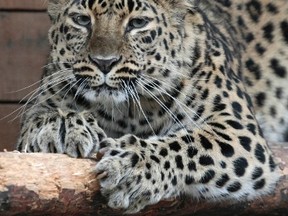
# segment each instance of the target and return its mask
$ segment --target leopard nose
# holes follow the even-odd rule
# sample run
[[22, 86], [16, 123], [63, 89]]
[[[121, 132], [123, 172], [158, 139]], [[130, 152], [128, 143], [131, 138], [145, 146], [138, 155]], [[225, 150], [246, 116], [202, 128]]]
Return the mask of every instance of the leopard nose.
[[109, 73], [114, 66], [121, 60], [120, 56], [116, 56], [104, 58], [96, 56], [90, 55], [90, 60], [105, 74]]

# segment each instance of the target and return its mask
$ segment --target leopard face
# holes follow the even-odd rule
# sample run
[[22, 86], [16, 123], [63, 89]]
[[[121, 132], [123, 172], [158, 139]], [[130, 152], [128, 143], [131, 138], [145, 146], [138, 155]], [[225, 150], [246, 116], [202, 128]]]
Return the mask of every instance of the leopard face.
[[[149, 76], [150, 82], [157, 84], [159, 80], [173, 86], [181, 76], [184, 76], [185, 71], [181, 70], [179, 66], [182, 60], [179, 58], [182, 48], [182, 39], [184, 34], [183, 23], [184, 10], [178, 5], [177, 11], [173, 11], [176, 3], [167, 3], [162, 1], [157, 5], [152, 1], [139, 2], [129, 1], [124, 5], [119, 1], [103, 1], [102, 3], [92, 4], [87, 1], [67, 1], [67, 4], [59, 4], [57, 8], [53, 7], [49, 9], [50, 14], [53, 24], [50, 30], [49, 38], [52, 49], [52, 54], [53, 62], [64, 62], [60, 66], [60, 70], [68, 70], [72, 72], [69, 75], [75, 88], [83, 87], [81, 93], [87, 98], [91, 100], [103, 99], [112, 96], [112, 99], [121, 101], [126, 99], [127, 95], [127, 89], [134, 92], [137, 88], [137, 94], [145, 94], [146, 91], [141, 91], [142, 88], [148, 88], [149, 83], [145, 82], [145, 76]], [[172, 68], [179, 72], [171, 73]]]

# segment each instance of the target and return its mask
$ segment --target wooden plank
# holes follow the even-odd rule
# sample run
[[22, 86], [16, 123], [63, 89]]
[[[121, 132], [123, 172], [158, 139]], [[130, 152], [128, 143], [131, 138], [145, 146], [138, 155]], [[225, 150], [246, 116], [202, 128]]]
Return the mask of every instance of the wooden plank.
[[13, 120], [13, 119], [16, 115], [15, 114], [3, 119], [3, 117], [7, 116], [20, 107], [20, 105], [13, 105], [5, 104], [7, 105], [1, 104], [0, 107], [0, 152], [4, 150], [5, 149], [10, 150], [14, 150], [16, 146], [16, 142], [19, 135], [20, 125], [20, 120], [18, 119]]
[[35, 10], [46, 10], [47, 6], [47, 0], [0, 0], [0, 10], [10, 9]]
[[18, 92], [13, 92], [37, 82], [41, 78], [43, 67], [46, 64], [49, 51], [49, 47], [48, 43], [47, 34], [50, 24], [48, 16], [45, 12], [41, 13], [28, 13], [24, 12], [19, 13], [9, 12], [0, 12], [0, 60], [0, 72], [1, 76], [0, 83], [0, 101], [16, 101], [21, 99], [29, 92], [34, 89], [37, 85], [33, 88]]

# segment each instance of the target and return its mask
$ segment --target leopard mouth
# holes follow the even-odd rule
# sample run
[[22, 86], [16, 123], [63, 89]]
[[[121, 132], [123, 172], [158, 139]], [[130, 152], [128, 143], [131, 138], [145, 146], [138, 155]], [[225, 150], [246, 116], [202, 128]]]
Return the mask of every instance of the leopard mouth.
[[109, 83], [105, 82], [98, 85], [97, 84], [92, 82], [93, 78], [92, 78], [88, 76], [82, 76], [78, 75], [77, 74], [76, 79], [79, 83], [78, 85], [74, 87], [74, 92], [77, 92], [82, 95], [87, 99], [90, 101], [104, 101], [108, 100], [110, 101], [121, 102], [128, 99], [130, 97], [128, 92], [132, 92], [131, 89], [134, 89], [134, 91], [137, 91], [136, 88], [137, 85], [136, 78], [123, 78], [118, 80], [120, 81], [116, 83], [115, 82], [113, 86], [109, 85]]
[[89, 89], [93, 90], [96, 93], [105, 92], [109, 92], [109, 94], [111, 94], [120, 90], [120, 89], [116, 87], [112, 87], [105, 83], [103, 84], [98, 86], [94, 86]]

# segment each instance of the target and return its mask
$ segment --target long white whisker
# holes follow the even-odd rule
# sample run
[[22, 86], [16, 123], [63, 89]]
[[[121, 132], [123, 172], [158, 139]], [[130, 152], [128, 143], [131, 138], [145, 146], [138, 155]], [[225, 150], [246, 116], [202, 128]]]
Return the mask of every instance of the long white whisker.
[[[64, 70], [62, 75], [62, 73], [55, 75], [57, 76], [53, 78], [48, 82], [41, 85], [36, 89], [30, 92], [25, 96], [21, 99], [20, 103], [24, 101], [27, 97], [28, 97], [32, 98], [30, 97], [36, 94], [34, 93], [36, 93], [42, 89], [49, 86], [49, 85], [59, 82], [59, 80], [64, 79], [62, 78], [66, 78], [65, 73], [67, 72], [66, 70], [64, 74]], [[41, 79], [40, 82], [42, 81]], [[49, 75], [48, 77], [50, 77]], [[46, 80], [46, 77], [45, 78]]]
[[[165, 94], [175, 101], [180, 108], [182, 109], [185, 114], [189, 119], [192, 122], [200, 129], [200, 128], [186, 111], [183, 107], [185, 107], [196, 116], [204, 123], [206, 127], [218, 137], [217, 133], [216, 135], [213, 129], [206, 123], [204, 119], [200, 116], [192, 109], [186, 105], [186, 104], [179, 100], [174, 97], [170, 94], [164, 89], [160, 86], [154, 83], [154, 87], [156, 86], [158, 88]], [[188, 96], [182, 93], [186, 98]]]
[[[67, 77], [62, 75], [60, 76], [59, 76], [54, 79], [53, 79], [41, 86], [37, 89], [34, 92], [28, 99], [26, 103], [27, 104], [28, 104], [42, 94], [46, 91], [58, 85], [64, 81], [67, 80]], [[52, 84], [54, 85], [51, 85]], [[36, 94], [38, 95], [35, 95]]]
[[[75, 86], [82, 80], [79, 80], [77, 81], [72, 85], [70, 87], [66, 92], [63, 97], [63, 99], [61, 103], [61, 107], [63, 107], [63, 104], [65, 99], [67, 95], [74, 87]], [[83, 82], [82, 82], [79, 87], [81, 86]]]
[[129, 96], [130, 94], [133, 101], [133, 105], [134, 104], [138, 107], [139, 111], [138, 113], [139, 115], [139, 119], [141, 118], [140, 113], [142, 113], [142, 114], [149, 126], [153, 134], [156, 135], [156, 134], [145, 113], [141, 105], [140, 99], [138, 94], [136, 90], [134, 84], [132, 88], [132, 86], [128, 86], [125, 82], [122, 83], [124, 84], [126, 91], [127, 89]]
[[[88, 84], [86, 81], [90, 78], [85, 78], [87, 79], [83, 80], [82, 81], [78, 88], [77, 89], [77, 90], [73, 98], [73, 101], [77, 101], [79, 97], [81, 92], [85, 89]], [[77, 103], [75, 103], [75, 107], [79, 112], [79, 109]]]
[[[172, 89], [185, 96], [187, 96], [182, 92], [180, 91], [176, 88], [171, 85], [170, 85], [167, 83], [158, 79], [153, 77], [146, 74], [142, 74], [141, 77], [142, 78], [146, 77], [146, 81], [151, 81], [148, 79], [152, 79], [156, 81], [161, 82], [161, 84], [162, 84]], [[190, 80], [197, 82], [195, 81], [206, 81], [209, 79], [200, 79], [194, 78]]]
[[[38, 88], [33, 91], [27, 94], [26, 97], [30, 95], [31, 95], [26, 103], [10, 113], [0, 119], [1, 120], [7, 119], [8, 118], [18, 112], [18, 114], [11, 120], [9, 121], [13, 121], [22, 115], [23, 115], [23, 112], [26, 108], [29, 103], [38, 97], [38, 95], [40, 95], [40, 94], [41, 93], [37, 94], [39, 92], [39, 89]], [[67, 77], [61, 81], [50, 87], [51, 88], [59, 84], [66, 79], [67, 79]], [[23, 102], [23, 98], [20, 102], [20, 104], [22, 100]], [[35, 96], [34, 96], [36, 93], [37, 95]]]
[[[164, 89], [160, 86], [154, 83], [152, 87], [154, 87], [163, 93], [168, 96], [175, 101], [179, 108], [181, 108], [181, 109], [192, 123], [198, 128], [200, 128], [199, 126], [191, 117], [182, 106], [184, 106], [185, 107], [200, 119], [204, 121], [194, 110], [189, 107], [184, 103], [174, 97], [170, 94]], [[152, 86], [149, 84], [148, 84], [148, 85]], [[187, 97], [186, 94], [185, 97]]]
[[138, 107], [142, 113], [152, 132], [156, 137], [156, 134], [151, 124], [144, 111], [141, 105], [140, 98], [137, 91], [136, 90], [135, 85], [132, 83], [133, 88], [129, 87], [127, 88], [130, 89], [131, 95], [134, 96], [135, 99], [137, 104], [138, 104]]
[[[8, 92], [8, 94], [10, 94], [17, 93], [30, 88], [42, 82], [43, 79], [41, 79], [27, 86], [17, 90]], [[45, 78], [45, 79], [49, 77], [57, 75], [62, 73], [66, 73], [68, 71], [66, 70], [63, 70], [59, 71], [50, 75], [46, 77]]]
[[49, 97], [44, 99], [45, 100], [40, 100], [42, 101], [38, 102], [30, 107], [29, 107], [27, 111], [35, 107], [36, 106], [40, 105], [41, 104], [50, 99], [62, 91], [64, 90], [62, 89], [64, 89], [71, 84], [69, 83], [67, 84], [59, 90], [54, 94], [50, 96]]
[[[136, 113], [136, 111], [136, 110], [138, 107], [138, 103], [135, 101], [136, 99], [132, 93], [130, 89], [131, 89], [124, 81], [123, 84], [125, 86], [124, 90], [125, 88], [126, 93], [128, 96], [131, 95], [132, 102], [131, 104], [129, 99], [131, 97], [128, 97], [128, 101], [127, 104], [128, 102], [128, 106], [129, 108], [132, 103], [133, 104], [133, 108], [134, 112], [132, 113]], [[138, 112], [137, 111], [138, 115], [139, 120], [141, 116], [140, 117], [141, 110], [140, 112]]]
[[154, 99], [154, 100], [172, 117], [173, 121], [174, 121], [187, 131], [185, 126], [166, 105], [155, 95], [141, 83], [139, 82], [136, 83], [142, 86], [141, 87]]
[[[85, 82], [89, 79], [87, 78], [86, 78], [83, 80], [82, 81], [76, 92], [74, 96], [74, 100], [78, 100], [76, 99], [78, 98], [80, 94], [87, 85], [87, 82]], [[81, 79], [80, 80], [81, 82]]]
[[[130, 95], [127, 89], [125, 81], [122, 80], [121, 87], [124, 91], [125, 93], [125, 101], [127, 104], [128, 109], [130, 106], [130, 99], [129, 95]], [[116, 107], [119, 113], [123, 114], [123, 110], [121, 110], [116, 104]]]
[[[38, 89], [33, 93], [25, 104], [17, 109], [13, 111], [13, 112], [3, 118], [6, 118], [12, 115], [18, 111], [19, 111], [19, 114], [14, 118], [10, 121], [13, 121], [19, 117], [24, 115], [25, 110], [26, 112], [38, 104], [41, 104], [37, 102], [28, 109], [26, 109], [29, 104], [30, 103], [34, 100], [36, 99], [42, 94], [46, 91], [47, 91], [52, 88], [60, 84], [64, 81], [65, 81], [70, 78], [74, 78], [72, 76], [70, 77], [63, 77], [63, 79], [58, 80], [58, 82], [46, 89], [41, 89], [43, 90], [39, 92], [40, 89]], [[56, 93], [55, 92], [55, 94], [43, 101], [41, 103], [53, 97]], [[57, 92], [58, 93], [62, 90], [61, 88], [61, 90]], [[64, 86], [66, 87], [68, 84]], [[34, 94], [39, 93], [36, 95]]]

